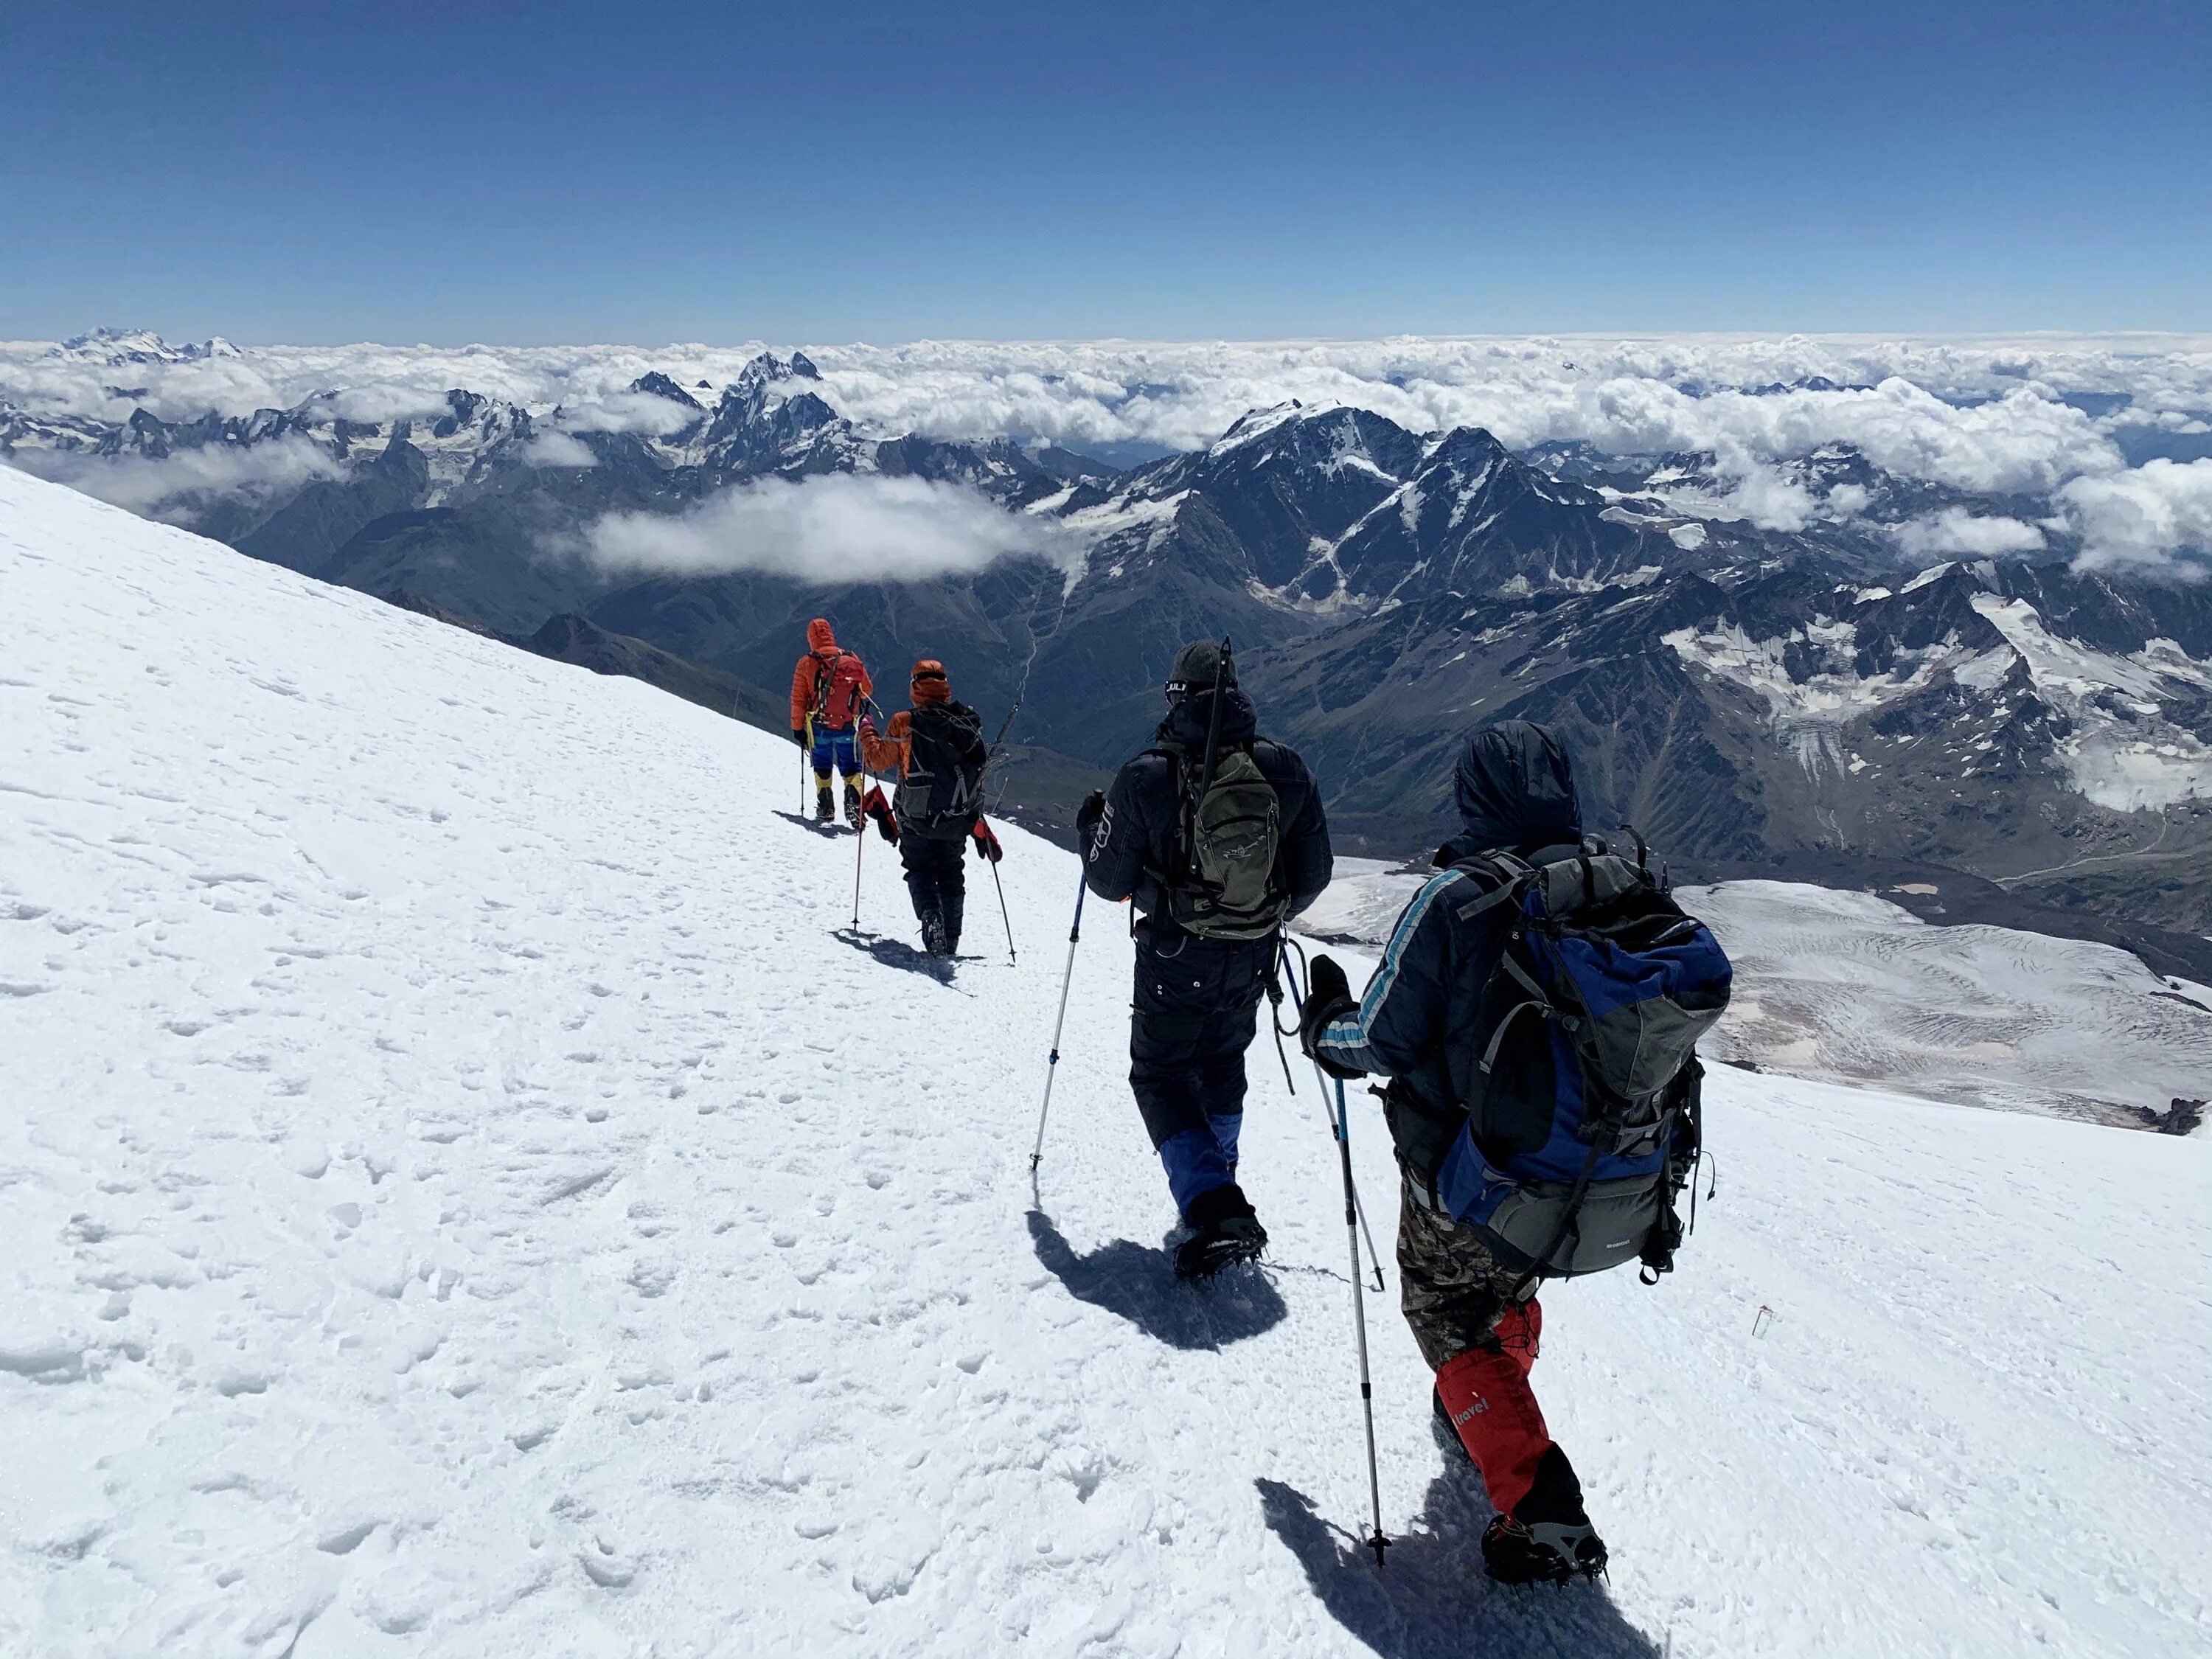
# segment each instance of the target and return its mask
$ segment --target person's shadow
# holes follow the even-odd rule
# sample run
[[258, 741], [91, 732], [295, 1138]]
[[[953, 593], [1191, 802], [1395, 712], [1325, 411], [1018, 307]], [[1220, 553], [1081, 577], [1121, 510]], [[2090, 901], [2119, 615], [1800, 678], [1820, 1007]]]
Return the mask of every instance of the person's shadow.
[[845, 927], [835, 930], [834, 937], [867, 955], [881, 964], [923, 975], [949, 988], [954, 982], [955, 959], [929, 954], [898, 940]]
[[1300, 1561], [1316, 1597], [1346, 1631], [1387, 1659], [1660, 1659], [1660, 1649], [1627, 1622], [1600, 1585], [1505, 1587], [1486, 1578], [1479, 1541], [1492, 1512], [1480, 1479], [1447, 1425], [1431, 1423], [1447, 1466], [1429, 1487], [1422, 1512], [1393, 1537], [1381, 1571], [1364, 1541], [1322, 1519], [1309, 1498], [1285, 1483], [1263, 1479], [1256, 1482], [1267, 1524]]
[[841, 839], [848, 832], [842, 824], [833, 820], [826, 823], [805, 815], [776, 811], [774, 815], [805, 829], [825, 839]]
[[1115, 1314], [1163, 1343], [1182, 1350], [1212, 1350], [1262, 1334], [1285, 1318], [1288, 1308], [1262, 1271], [1249, 1267], [1228, 1270], [1208, 1283], [1195, 1285], [1175, 1278], [1171, 1253], [1119, 1238], [1086, 1255], [1078, 1255], [1042, 1211], [1033, 1207], [1026, 1218], [1037, 1260], [1078, 1300]]

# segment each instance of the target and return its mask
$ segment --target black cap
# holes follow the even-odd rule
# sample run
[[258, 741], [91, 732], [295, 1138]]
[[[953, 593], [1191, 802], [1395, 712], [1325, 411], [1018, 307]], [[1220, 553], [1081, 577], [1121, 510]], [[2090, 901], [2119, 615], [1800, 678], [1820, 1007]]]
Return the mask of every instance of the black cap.
[[1209, 691], [1215, 686], [1217, 672], [1222, 686], [1235, 687], [1237, 684], [1232, 655], [1224, 665], [1219, 642], [1208, 640], [1188, 643], [1179, 651], [1164, 690], [1170, 699], [1177, 699], [1194, 693]]

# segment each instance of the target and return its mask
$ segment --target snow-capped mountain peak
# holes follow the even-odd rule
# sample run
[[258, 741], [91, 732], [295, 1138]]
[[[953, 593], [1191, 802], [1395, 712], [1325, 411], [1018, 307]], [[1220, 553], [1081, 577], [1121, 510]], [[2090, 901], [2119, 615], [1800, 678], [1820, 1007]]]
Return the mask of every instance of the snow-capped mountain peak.
[[204, 343], [173, 345], [151, 331], [100, 328], [63, 342], [46, 355], [67, 362], [114, 366], [131, 364], [180, 363], [221, 358], [240, 358], [243, 354], [223, 337], [216, 336]]

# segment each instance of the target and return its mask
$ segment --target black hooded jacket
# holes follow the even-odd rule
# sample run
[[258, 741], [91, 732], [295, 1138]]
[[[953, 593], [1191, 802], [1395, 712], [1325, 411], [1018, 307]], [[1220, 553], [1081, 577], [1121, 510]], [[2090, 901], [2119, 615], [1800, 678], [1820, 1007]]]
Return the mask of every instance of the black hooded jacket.
[[[1173, 927], [1161, 878], [1188, 856], [1182, 845], [1182, 790], [1172, 750], [1186, 754], [1195, 769], [1204, 756], [1214, 692], [1195, 692], [1172, 706], [1156, 733], [1157, 747], [1125, 763], [1109, 791], [1105, 812], [1082, 849], [1090, 891], [1112, 902], [1132, 898], [1157, 933]], [[1218, 741], [1220, 752], [1245, 748], [1279, 797], [1280, 815], [1276, 868], [1293, 916], [1308, 907], [1330, 882], [1334, 860], [1319, 791], [1304, 761], [1289, 747], [1257, 735], [1257, 713], [1246, 693], [1232, 685], [1224, 690]]]
[[1462, 1121], [1479, 1048], [1482, 994], [1502, 955], [1508, 926], [1504, 907], [1492, 906], [1468, 917], [1460, 912], [1488, 889], [1476, 878], [1449, 866], [1481, 852], [1503, 849], [1537, 861], [1566, 854], [1583, 834], [1571, 764], [1557, 738], [1542, 726], [1516, 721], [1487, 726], [1474, 735], [1456, 769], [1454, 790], [1463, 828], [1434, 855], [1443, 872], [1427, 882], [1402, 913], [1360, 1002], [1329, 1014], [1313, 1047], [1317, 1059], [1340, 1074], [1379, 1074], [1395, 1079], [1387, 1110], [1401, 1153], [1425, 1178], [1434, 1172], [1431, 1162]]

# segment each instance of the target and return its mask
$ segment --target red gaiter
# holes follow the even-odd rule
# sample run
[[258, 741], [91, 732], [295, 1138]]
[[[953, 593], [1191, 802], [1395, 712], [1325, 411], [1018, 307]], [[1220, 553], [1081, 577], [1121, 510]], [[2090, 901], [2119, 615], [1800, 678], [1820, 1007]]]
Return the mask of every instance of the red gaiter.
[[1437, 1373], [1436, 1389], [1462, 1443], [1482, 1474], [1493, 1506], [1509, 1516], [1531, 1488], [1538, 1461], [1552, 1439], [1527, 1377], [1537, 1355], [1541, 1324], [1541, 1308], [1533, 1300], [1508, 1307], [1496, 1331], [1498, 1346], [1472, 1348], [1449, 1360]]

